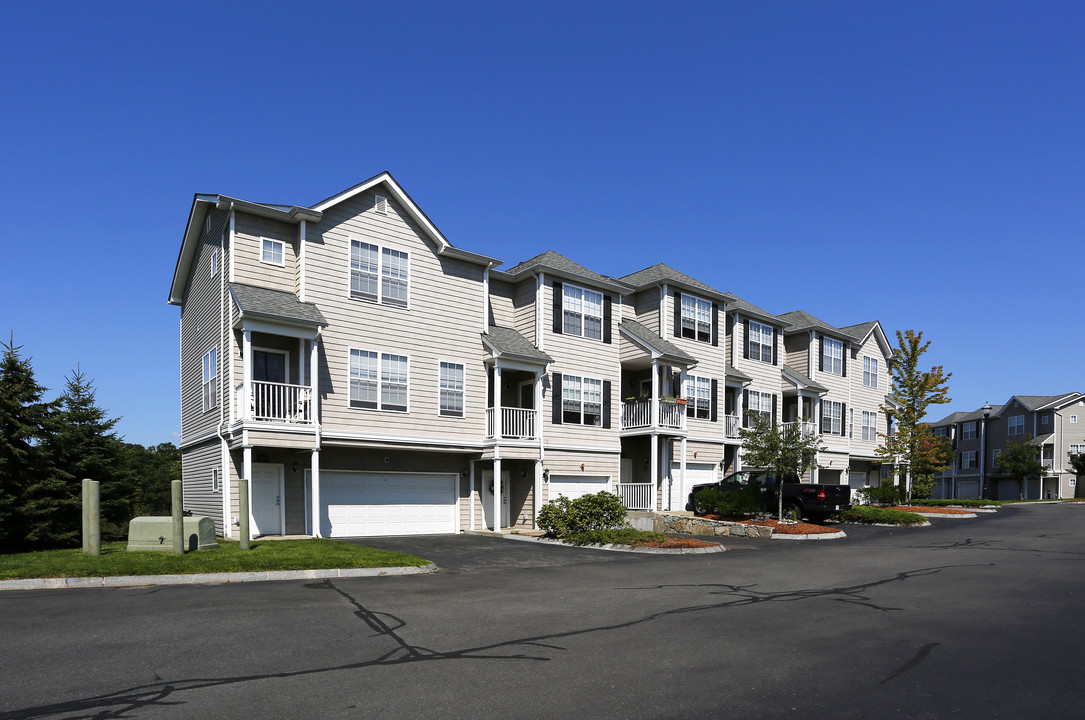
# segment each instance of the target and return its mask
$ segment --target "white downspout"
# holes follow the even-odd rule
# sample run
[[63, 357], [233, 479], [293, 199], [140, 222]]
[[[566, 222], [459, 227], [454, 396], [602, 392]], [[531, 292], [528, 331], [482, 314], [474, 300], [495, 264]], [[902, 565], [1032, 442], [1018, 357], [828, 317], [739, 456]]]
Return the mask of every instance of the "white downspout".
[[299, 299], [302, 303], [306, 301], [306, 248], [307, 222], [301, 219], [299, 226], [299, 255], [298, 259], [299, 265], [299, 290], [298, 288]]
[[535, 339], [536, 347], [541, 351], [545, 352], [544, 344], [543, 319], [544, 308], [543, 308], [545, 281], [544, 273], [539, 273], [536, 277], [537, 286], [536, 288], [535, 313], [536, 317], [535, 328]]

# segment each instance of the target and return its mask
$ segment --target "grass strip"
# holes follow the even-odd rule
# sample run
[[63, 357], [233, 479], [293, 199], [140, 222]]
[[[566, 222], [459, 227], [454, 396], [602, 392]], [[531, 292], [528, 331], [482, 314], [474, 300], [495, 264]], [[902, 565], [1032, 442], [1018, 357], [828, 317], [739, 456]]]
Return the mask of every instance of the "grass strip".
[[101, 556], [84, 555], [78, 548], [0, 555], [0, 579], [79, 577], [275, 571], [286, 570], [422, 566], [429, 562], [416, 556], [327, 539], [269, 540], [252, 542], [250, 551], [242, 551], [238, 542], [219, 540], [219, 548], [199, 550], [180, 556], [167, 552], [127, 552], [125, 542], [104, 543]]

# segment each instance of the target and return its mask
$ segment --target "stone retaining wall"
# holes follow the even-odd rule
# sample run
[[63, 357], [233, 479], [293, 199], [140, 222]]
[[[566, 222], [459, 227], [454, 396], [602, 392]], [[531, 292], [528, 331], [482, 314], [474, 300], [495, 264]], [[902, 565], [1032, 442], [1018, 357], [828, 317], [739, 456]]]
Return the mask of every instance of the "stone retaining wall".
[[653, 531], [661, 533], [676, 533], [715, 537], [733, 537], [772, 538], [774, 528], [733, 522], [714, 520], [686, 515], [674, 515], [663, 513], [655, 513], [654, 518], [654, 524]]

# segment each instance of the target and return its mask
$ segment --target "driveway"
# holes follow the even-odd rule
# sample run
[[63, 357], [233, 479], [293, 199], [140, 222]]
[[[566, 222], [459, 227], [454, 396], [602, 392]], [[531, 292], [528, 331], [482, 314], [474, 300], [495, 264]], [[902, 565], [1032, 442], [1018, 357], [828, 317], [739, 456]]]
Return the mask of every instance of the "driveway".
[[623, 553], [513, 540], [488, 536], [457, 534], [451, 535], [344, 538], [344, 542], [411, 554], [429, 560], [437, 565], [440, 571], [453, 573], [565, 566], [592, 563], [607, 563], [621, 560]]

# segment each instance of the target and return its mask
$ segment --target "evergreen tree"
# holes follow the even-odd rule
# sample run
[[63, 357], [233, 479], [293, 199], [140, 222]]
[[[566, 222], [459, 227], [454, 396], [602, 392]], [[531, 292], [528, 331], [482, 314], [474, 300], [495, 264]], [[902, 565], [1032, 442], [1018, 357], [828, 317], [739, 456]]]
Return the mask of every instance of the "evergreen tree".
[[27, 489], [41, 480], [45, 469], [41, 443], [50, 433], [57, 403], [42, 401], [46, 388], [37, 384], [29, 357], [25, 359], [20, 356], [21, 346], [15, 346], [12, 338], [10, 344], [0, 344], [4, 348], [0, 364], [0, 551], [9, 552], [23, 547], [25, 538], [30, 528], [24, 511]]
[[181, 455], [179, 449], [172, 443], [163, 443], [148, 448], [138, 444], [125, 444], [125, 463], [134, 480], [135, 492], [133, 500], [134, 506], [134, 516], [156, 516], [169, 515], [171, 511], [171, 485], [172, 481], [181, 479]]
[[[898, 343], [892, 352], [893, 358], [890, 367], [894, 405], [883, 408], [889, 418], [895, 422], [894, 435], [882, 435], [883, 443], [877, 450], [878, 454], [914, 475], [916, 471], [931, 472], [941, 469], [924, 462], [924, 429], [922, 421], [930, 404], [947, 404], [952, 401], [948, 394], [948, 380], [953, 373], [945, 373], [943, 366], [934, 366], [928, 371], [919, 370], [919, 361], [931, 342], [923, 342], [923, 333], [909, 330], [902, 334], [898, 329], [896, 334]], [[906, 481], [908, 501], [912, 499], [911, 483]]]

